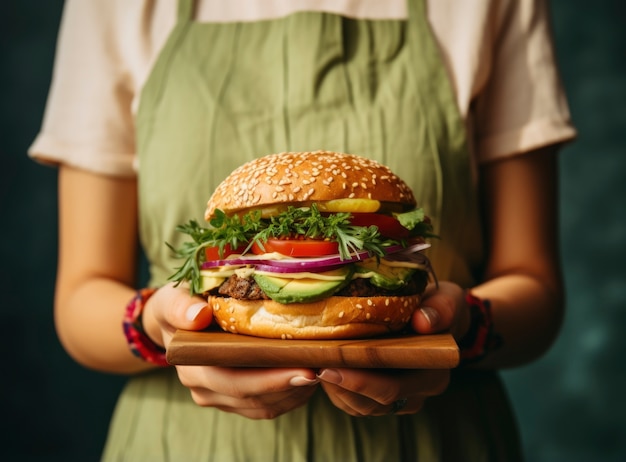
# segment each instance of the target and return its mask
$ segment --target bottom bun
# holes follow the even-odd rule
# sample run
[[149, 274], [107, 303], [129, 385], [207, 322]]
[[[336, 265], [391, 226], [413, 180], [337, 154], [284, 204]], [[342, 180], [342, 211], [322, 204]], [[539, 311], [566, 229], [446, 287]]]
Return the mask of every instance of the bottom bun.
[[402, 330], [410, 320], [412, 314], [422, 300], [420, 295], [404, 296], [342, 297], [334, 296], [317, 302], [307, 303], [282, 304], [272, 300], [243, 300], [212, 296], [208, 296], [208, 303], [212, 307], [215, 318], [222, 329], [226, 331], [260, 337], [288, 339], [342, 339], [372, 337]]

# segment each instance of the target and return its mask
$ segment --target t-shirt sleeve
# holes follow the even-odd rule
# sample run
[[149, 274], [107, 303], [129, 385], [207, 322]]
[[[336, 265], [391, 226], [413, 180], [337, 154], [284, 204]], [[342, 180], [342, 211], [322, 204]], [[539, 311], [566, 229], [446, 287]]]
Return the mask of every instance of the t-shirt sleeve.
[[508, 6], [496, 12], [499, 16], [498, 27], [493, 34], [491, 67], [486, 84], [473, 103], [475, 138], [479, 162], [485, 162], [530, 151], [547, 145], [569, 141], [576, 135], [571, 119], [556, 61], [548, 7], [545, 0], [516, 0], [496, 4]]
[[[131, 107], [134, 95], [132, 73], [127, 64], [129, 53], [136, 53], [141, 44], [133, 42], [133, 37], [121, 32], [133, 30], [128, 24], [121, 23], [116, 14], [118, 0], [100, 2], [77, 0], [68, 0], [65, 5], [58, 40], [52, 80], [41, 129], [29, 150], [29, 155], [38, 161], [55, 164], [64, 164], [102, 174], [118, 176], [135, 176], [134, 157], [135, 148], [133, 118]], [[141, 12], [131, 12], [130, 16]]]

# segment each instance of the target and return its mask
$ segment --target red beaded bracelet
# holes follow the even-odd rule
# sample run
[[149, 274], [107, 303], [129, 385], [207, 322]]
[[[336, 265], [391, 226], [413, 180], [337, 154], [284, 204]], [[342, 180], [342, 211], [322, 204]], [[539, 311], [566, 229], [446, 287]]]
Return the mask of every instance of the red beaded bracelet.
[[502, 342], [501, 336], [494, 332], [494, 328], [490, 302], [486, 299], [481, 299], [475, 296], [468, 291], [465, 298], [467, 304], [470, 310], [470, 326], [468, 331], [465, 335], [459, 342], [460, 356], [462, 365], [475, 362], [485, 357], [487, 353], [501, 346]]
[[154, 343], [145, 332], [142, 322], [142, 315], [145, 302], [158, 290], [154, 288], [145, 288], [139, 290], [127, 306], [123, 322], [123, 328], [129, 348], [134, 355], [146, 361], [162, 367], [168, 366], [169, 364], [166, 359], [165, 349]]

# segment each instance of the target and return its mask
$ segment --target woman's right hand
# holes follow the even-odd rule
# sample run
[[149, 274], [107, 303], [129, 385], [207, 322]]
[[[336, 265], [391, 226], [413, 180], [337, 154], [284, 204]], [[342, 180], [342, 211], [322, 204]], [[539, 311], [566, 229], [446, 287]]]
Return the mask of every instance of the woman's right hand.
[[[271, 419], [304, 405], [310, 398], [317, 387], [318, 380], [313, 370], [304, 368], [232, 368], [205, 366], [176, 366], [177, 373], [182, 384], [189, 389], [194, 402], [200, 406], [214, 407], [223, 411], [235, 413], [253, 419]], [[144, 326], [149, 337], [166, 348], [177, 329], [194, 330], [203, 330], [212, 323], [212, 312], [206, 301], [199, 297], [190, 295], [187, 287], [168, 284], [157, 291], [146, 303], [143, 316]]]

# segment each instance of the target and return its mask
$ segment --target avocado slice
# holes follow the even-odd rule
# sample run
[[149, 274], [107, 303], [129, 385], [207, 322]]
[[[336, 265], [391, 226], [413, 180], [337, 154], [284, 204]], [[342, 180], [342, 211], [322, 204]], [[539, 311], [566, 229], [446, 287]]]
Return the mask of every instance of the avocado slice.
[[374, 286], [389, 290], [397, 290], [407, 284], [417, 270], [413, 268], [398, 266], [390, 266], [381, 261], [380, 264], [374, 258], [366, 261], [355, 264], [356, 277], [367, 277]]
[[282, 275], [278, 276], [269, 276], [265, 274], [254, 274], [254, 278], [256, 282], [266, 295], [277, 302], [285, 304], [294, 303], [305, 303], [317, 301], [330, 296], [342, 288], [349, 283], [354, 272], [354, 265], [347, 265], [337, 269], [323, 273], [331, 275], [342, 276], [342, 280], [322, 280], [310, 278], [289, 278]]

